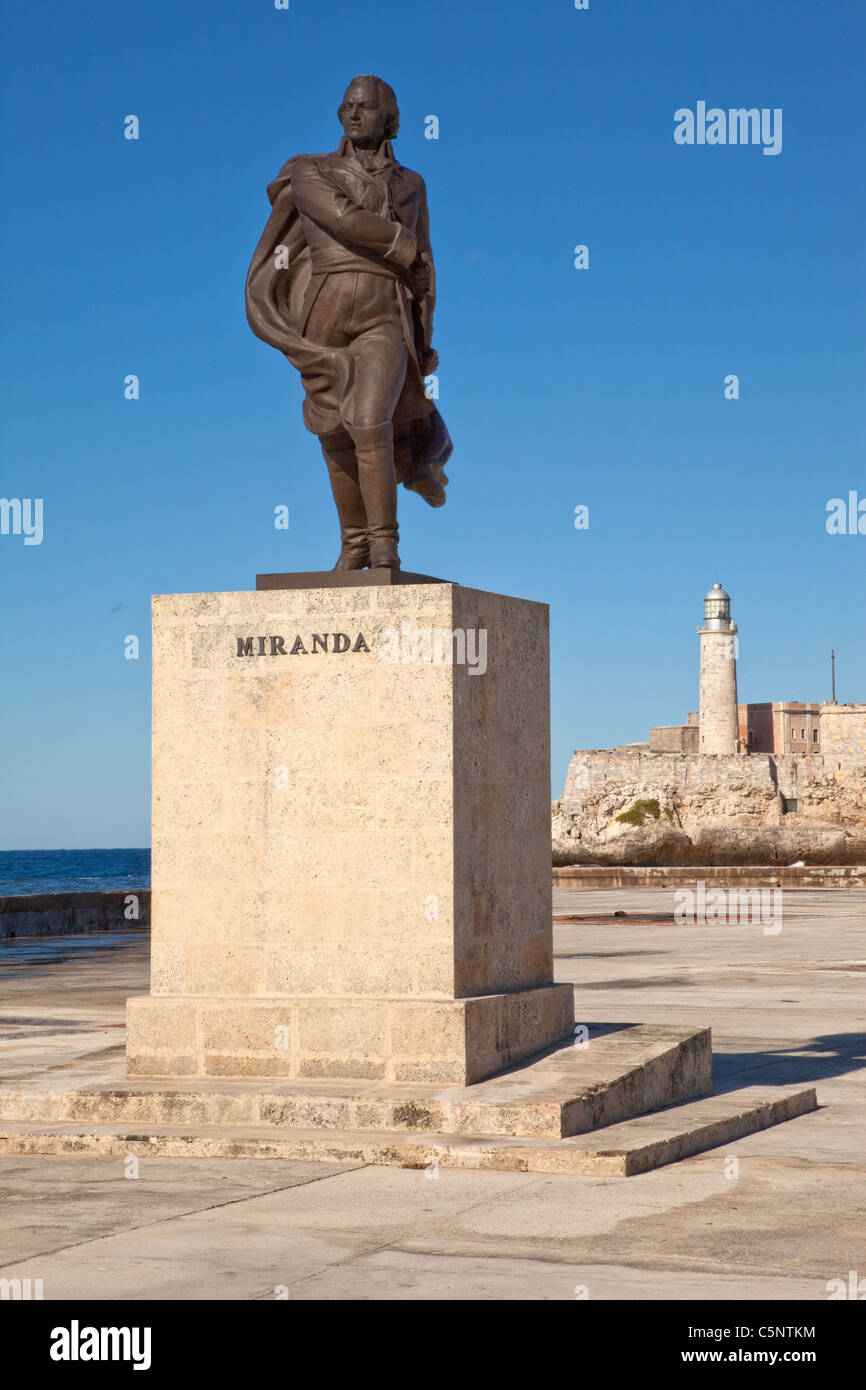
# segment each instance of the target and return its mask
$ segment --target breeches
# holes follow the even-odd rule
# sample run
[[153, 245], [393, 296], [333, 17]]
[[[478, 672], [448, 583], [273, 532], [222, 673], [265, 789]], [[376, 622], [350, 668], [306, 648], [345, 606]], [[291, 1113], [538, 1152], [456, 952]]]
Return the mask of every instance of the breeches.
[[367, 272], [338, 272], [315, 278], [310, 287], [312, 300], [303, 335], [310, 342], [324, 346], [348, 349], [353, 359], [352, 386], [349, 399], [340, 403], [344, 423], [361, 427], [368, 427], [391, 421], [403, 389], [409, 361], [396, 279]]

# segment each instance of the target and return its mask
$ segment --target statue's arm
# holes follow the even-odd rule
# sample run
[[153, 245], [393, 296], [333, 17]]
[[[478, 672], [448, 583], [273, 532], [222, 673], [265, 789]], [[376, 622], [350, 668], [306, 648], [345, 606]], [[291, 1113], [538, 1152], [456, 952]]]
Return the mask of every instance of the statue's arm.
[[422, 183], [417, 223], [415, 231], [417, 243], [417, 256], [429, 266], [431, 275], [431, 285], [428, 294], [435, 299], [435, 277], [433, 253], [430, 241], [428, 204], [427, 199], [426, 188]]
[[418, 288], [421, 292], [416, 295], [422, 333], [422, 348], [421, 367], [425, 374], [435, 371], [438, 366], [438, 356], [432, 348], [433, 326], [433, 315], [436, 291], [435, 270], [429, 231], [429, 215], [426, 188], [422, 183], [421, 196], [416, 231], [418, 258], [426, 272], [421, 278]]
[[298, 210], [343, 243], [374, 253], [404, 269], [408, 268], [416, 259], [418, 248], [415, 235], [401, 224], [366, 210], [356, 204], [312, 162], [296, 169], [293, 180], [294, 199]]

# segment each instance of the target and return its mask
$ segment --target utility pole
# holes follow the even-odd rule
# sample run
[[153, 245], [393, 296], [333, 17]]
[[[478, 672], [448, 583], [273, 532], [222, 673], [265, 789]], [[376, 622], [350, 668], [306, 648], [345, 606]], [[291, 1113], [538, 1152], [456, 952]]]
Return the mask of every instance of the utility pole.
[[835, 650], [831, 648], [831, 675], [832, 697], [832, 703], [836, 703], [835, 667]]

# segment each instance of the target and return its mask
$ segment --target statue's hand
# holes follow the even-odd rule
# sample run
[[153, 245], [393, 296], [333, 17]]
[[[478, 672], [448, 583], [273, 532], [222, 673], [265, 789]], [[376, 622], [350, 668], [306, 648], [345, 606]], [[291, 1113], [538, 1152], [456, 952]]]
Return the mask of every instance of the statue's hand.
[[430, 292], [432, 281], [432, 270], [429, 263], [419, 257], [411, 266], [409, 272], [409, 279], [413, 294], [416, 299], [421, 299]]
[[437, 352], [431, 349], [425, 355], [422, 360], [421, 365], [422, 375], [426, 376], [436, 372], [439, 366], [439, 356]]

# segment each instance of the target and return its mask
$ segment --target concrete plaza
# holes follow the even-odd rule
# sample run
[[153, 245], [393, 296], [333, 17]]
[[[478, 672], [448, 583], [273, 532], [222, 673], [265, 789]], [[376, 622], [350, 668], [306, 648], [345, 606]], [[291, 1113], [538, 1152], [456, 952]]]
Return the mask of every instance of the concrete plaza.
[[[827, 1282], [866, 1276], [866, 1037], [864, 1033], [866, 889], [784, 890], [782, 931], [765, 935], [760, 925], [680, 926], [667, 922], [591, 921], [621, 911], [634, 917], [673, 911], [672, 889], [557, 889], [554, 913], [591, 919], [555, 925], [556, 979], [574, 982], [577, 1021], [669, 1023], [713, 1027], [716, 1087], [816, 1085], [819, 1110], [668, 1167], [626, 1179], [249, 1160], [140, 1158], [137, 1167], [121, 1156], [0, 1156], [0, 1278], [42, 1279], [45, 1299], [553, 1299], [828, 1299]], [[125, 997], [147, 989], [148, 934], [141, 932], [100, 937], [27, 940], [0, 943], [3, 980], [1, 1083], [6, 1086], [122, 1043]]]

